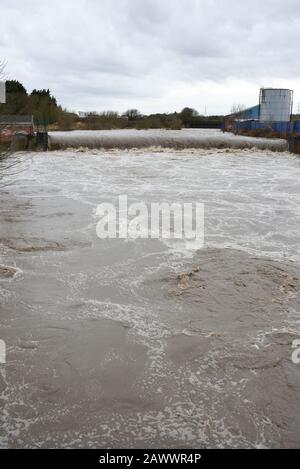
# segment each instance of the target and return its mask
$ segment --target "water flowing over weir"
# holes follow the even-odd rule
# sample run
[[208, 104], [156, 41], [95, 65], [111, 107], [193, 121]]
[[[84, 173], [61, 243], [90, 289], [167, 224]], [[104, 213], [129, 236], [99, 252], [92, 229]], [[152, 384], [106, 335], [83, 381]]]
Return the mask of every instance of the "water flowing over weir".
[[193, 148], [227, 148], [242, 149], [255, 147], [261, 150], [266, 150], [283, 152], [288, 150], [288, 145], [286, 140], [257, 138], [227, 134], [213, 130], [191, 129], [186, 129], [177, 131], [161, 130], [152, 130], [142, 131], [128, 129], [124, 130], [94, 131], [49, 132], [49, 148], [52, 150], [81, 147], [111, 149], [116, 148], [123, 149], [142, 148], [157, 147], [178, 149]]

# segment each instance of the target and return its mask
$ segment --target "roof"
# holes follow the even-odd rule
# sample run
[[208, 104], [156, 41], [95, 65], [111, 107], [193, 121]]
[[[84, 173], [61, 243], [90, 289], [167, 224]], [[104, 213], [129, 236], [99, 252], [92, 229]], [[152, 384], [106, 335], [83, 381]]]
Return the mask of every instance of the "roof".
[[263, 87], [262, 86], [261, 91], [267, 91], [271, 90], [280, 91], [286, 91], [293, 92], [293, 90], [286, 88], [278, 88], [266, 87], [268, 88]]
[[1, 115], [0, 113], [0, 125], [12, 125], [10, 124], [19, 125], [33, 125], [33, 116], [31, 115]]
[[235, 113], [233, 113], [226, 117], [234, 117], [238, 119], [246, 120], [253, 119], [259, 119], [260, 111], [260, 105], [256, 105], [256, 106], [251, 107], [240, 111]]

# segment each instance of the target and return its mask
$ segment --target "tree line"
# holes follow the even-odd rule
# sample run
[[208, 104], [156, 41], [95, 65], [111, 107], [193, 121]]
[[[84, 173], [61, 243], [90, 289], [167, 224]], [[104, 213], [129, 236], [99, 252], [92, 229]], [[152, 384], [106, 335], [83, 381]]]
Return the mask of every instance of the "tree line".
[[101, 113], [92, 112], [81, 118], [75, 113], [70, 112], [60, 106], [55, 98], [49, 89], [35, 89], [29, 94], [23, 84], [16, 80], [8, 80], [6, 83], [6, 104], [0, 106], [0, 114], [29, 114], [34, 116], [35, 124], [39, 127], [56, 130], [73, 130], [77, 129], [84, 130], [95, 130], [121, 128], [154, 129], [158, 128], [175, 129], [180, 129], [184, 127], [213, 127], [217, 128], [221, 126], [223, 121], [223, 116], [202, 116], [194, 109], [187, 107], [180, 112], [168, 113], [157, 113], [148, 115], [144, 115], [136, 109], [130, 109], [122, 114], [110, 111], [106, 111]]

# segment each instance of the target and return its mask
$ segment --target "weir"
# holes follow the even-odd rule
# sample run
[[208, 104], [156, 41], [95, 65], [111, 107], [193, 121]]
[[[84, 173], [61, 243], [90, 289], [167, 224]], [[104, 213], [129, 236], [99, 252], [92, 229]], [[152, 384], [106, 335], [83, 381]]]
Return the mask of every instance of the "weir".
[[256, 138], [244, 136], [237, 136], [216, 131], [207, 131], [191, 129], [185, 129], [177, 131], [161, 130], [138, 131], [138, 130], [127, 129], [125, 130], [95, 131], [49, 132], [48, 147], [51, 150], [55, 150], [71, 148], [108, 149], [125, 149], [157, 147], [178, 149], [193, 148], [197, 149], [224, 148], [240, 149], [255, 148], [262, 150], [266, 150], [283, 152], [289, 149], [287, 140], [279, 139]]

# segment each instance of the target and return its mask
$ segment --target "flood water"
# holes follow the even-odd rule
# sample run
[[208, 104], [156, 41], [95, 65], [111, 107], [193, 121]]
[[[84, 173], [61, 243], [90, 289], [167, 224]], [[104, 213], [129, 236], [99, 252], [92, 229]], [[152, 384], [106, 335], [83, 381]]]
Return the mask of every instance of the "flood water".
[[[25, 154], [17, 174], [8, 177], [1, 191], [0, 234], [0, 337], [7, 345], [6, 365], [0, 365], [0, 402], [1, 408], [0, 447], [39, 448], [163, 448], [241, 448], [299, 447], [300, 441], [300, 366], [292, 362], [292, 341], [300, 337], [300, 256], [299, 233], [300, 211], [300, 159], [289, 154], [257, 150], [161, 150], [157, 149], [123, 150], [72, 150]], [[115, 203], [125, 193], [131, 202], [201, 202], [205, 204], [205, 247], [198, 251], [188, 249], [183, 241], [98, 239], [96, 207], [103, 202]]]
[[171, 148], [175, 149], [200, 148], [250, 148], [255, 147], [262, 150], [283, 151], [288, 151], [288, 146], [287, 141], [282, 139], [256, 138], [222, 132], [218, 130], [210, 129], [183, 129], [179, 130], [153, 129], [146, 130], [126, 129], [116, 129], [114, 130], [86, 131], [52, 132], [49, 133], [49, 142], [51, 149], [65, 149], [69, 147], [76, 148], [80, 147], [114, 149], [116, 148], [123, 149], [127, 149], [151, 147]]

